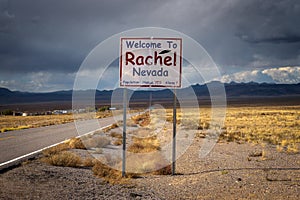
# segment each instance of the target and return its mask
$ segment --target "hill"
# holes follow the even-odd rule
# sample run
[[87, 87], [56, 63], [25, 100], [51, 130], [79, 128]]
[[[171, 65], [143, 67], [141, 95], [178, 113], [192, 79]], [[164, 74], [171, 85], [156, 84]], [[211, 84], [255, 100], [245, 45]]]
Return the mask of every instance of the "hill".
[[[230, 83], [226, 83], [224, 84], [226, 92], [227, 98], [259, 97], [277, 97], [300, 96], [300, 83], [296, 84], [280, 84], [258, 83], [253, 82], [245, 83], [238, 83], [232, 82]], [[11, 91], [5, 88], [0, 88], [0, 104], [4, 105], [7, 104], [26, 103], [47, 102], [62, 102], [60, 101], [68, 102], [72, 101], [72, 90], [51, 92], [45, 93], [36, 93], [15, 91]], [[164, 89], [162, 90], [151, 91], [143, 90], [135, 91], [131, 99], [134, 101], [138, 101], [142, 100], [149, 99], [151, 94], [153, 100], [163, 100], [170, 101], [173, 97], [172, 91], [168, 89]], [[197, 84], [187, 88], [178, 89], [178, 93], [183, 96], [188, 97], [192, 95], [191, 91], [191, 87], [199, 99], [209, 99], [209, 93], [208, 86], [212, 87], [217, 86], [221, 84], [220, 82], [212, 82], [202, 85]], [[106, 102], [110, 102], [111, 97], [113, 92], [112, 90], [106, 90], [102, 91], [96, 90], [96, 92], [92, 90], [79, 91], [82, 93], [82, 96], [88, 96], [91, 92], [92, 94], [95, 92], [96, 101]], [[119, 88], [115, 90], [120, 90]]]

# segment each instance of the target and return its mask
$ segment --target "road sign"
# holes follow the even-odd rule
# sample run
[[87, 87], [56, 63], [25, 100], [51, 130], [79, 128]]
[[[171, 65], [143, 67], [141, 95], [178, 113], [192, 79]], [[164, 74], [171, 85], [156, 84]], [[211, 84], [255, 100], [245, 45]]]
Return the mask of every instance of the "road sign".
[[182, 38], [121, 38], [120, 63], [120, 87], [168, 87], [177, 88], [181, 87], [182, 58]]
[[176, 174], [175, 173], [176, 139], [176, 99], [175, 88], [181, 88], [182, 58], [182, 38], [121, 38], [120, 59], [120, 87], [124, 87], [123, 124], [123, 138], [122, 171], [122, 176], [125, 177], [126, 165], [126, 117], [127, 87], [169, 87], [174, 89], [173, 125], [172, 162], [172, 175]]

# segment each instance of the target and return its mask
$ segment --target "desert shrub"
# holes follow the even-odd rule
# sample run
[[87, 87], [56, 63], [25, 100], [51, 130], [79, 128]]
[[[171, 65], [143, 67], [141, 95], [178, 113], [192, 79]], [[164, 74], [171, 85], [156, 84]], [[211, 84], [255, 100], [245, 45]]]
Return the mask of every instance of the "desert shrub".
[[206, 133], [201, 131], [197, 132], [196, 131], [195, 137], [198, 138], [205, 138], [206, 137]]
[[122, 134], [115, 132], [111, 132], [110, 135], [112, 137], [121, 139], [122, 138], [123, 138]]
[[198, 128], [198, 130], [205, 130], [209, 128], [210, 126], [208, 122], [203, 122], [200, 120]]
[[5, 132], [19, 130], [25, 129], [32, 128], [32, 126], [19, 126], [17, 127], [12, 127], [2, 128], [0, 132], [3, 132], [1, 133]]
[[119, 156], [114, 156], [110, 154], [104, 154], [104, 156], [103, 163], [104, 163], [110, 166], [117, 166], [117, 165], [122, 163], [122, 158]]
[[172, 173], [172, 169], [171, 165], [168, 165], [164, 167], [153, 172], [153, 174], [158, 175], [171, 175]]
[[70, 167], [79, 167], [82, 163], [82, 161], [80, 157], [74, 153], [67, 151], [62, 151], [62, 152], [52, 155], [43, 158], [42, 161], [47, 163], [51, 165], [57, 166]]
[[133, 143], [128, 147], [128, 151], [134, 153], [146, 153], [160, 150], [160, 147], [159, 142], [156, 136], [152, 136], [152, 137], [145, 138], [141, 138], [133, 137]]
[[72, 149], [86, 149], [86, 148], [81, 139], [79, 138], [73, 138], [69, 140], [68, 143], [69, 147]]
[[299, 151], [298, 145], [296, 144], [291, 144], [287, 146], [287, 153], [294, 154], [294, 153], [298, 153]]
[[[157, 151], [153, 152], [140, 156], [136, 154], [131, 154], [127, 157], [126, 164], [127, 162], [126, 168], [128, 171], [133, 172], [137, 175], [147, 174], [149, 173], [151, 174], [162, 175], [171, 173], [171, 167], [169, 163], [161, 153], [162, 152]], [[122, 166], [120, 165], [115, 165], [120, 168]]]
[[69, 149], [69, 145], [65, 143], [64, 143], [57, 145], [53, 147], [46, 149], [42, 152], [43, 155], [47, 157], [47, 156], [51, 156], [57, 154], [61, 152]]
[[254, 151], [249, 153], [249, 157], [259, 157], [263, 156], [263, 151], [261, 150], [257, 151]]
[[109, 110], [109, 106], [103, 106], [97, 110], [100, 112], [103, 112], [107, 110]]
[[[173, 123], [173, 115], [167, 115], [166, 120], [168, 122]], [[176, 118], [176, 124], [181, 124], [182, 120], [178, 118]]]
[[140, 126], [144, 127], [149, 125], [151, 121], [150, 117], [149, 117], [147, 118], [146, 118], [139, 123], [140, 125]]
[[13, 111], [11, 110], [5, 110], [1, 112], [3, 113], [1, 114], [6, 115], [13, 115]]
[[123, 140], [120, 138], [113, 142], [114, 145], [118, 146], [123, 144]]
[[191, 130], [195, 130], [199, 129], [199, 125], [198, 125], [197, 121], [190, 119], [184, 119], [181, 121], [181, 125], [184, 126], [185, 129]]
[[104, 136], [103, 136], [96, 135], [91, 138], [89, 138], [83, 141], [84, 144], [86, 148], [102, 148], [110, 144], [111, 142], [109, 138]]
[[103, 153], [103, 149], [101, 148], [95, 148], [94, 151], [94, 153], [98, 154], [102, 154]]
[[119, 127], [120, 126], [116, 123], [113, 124], [109, 127], [112, 129]]
[[[129, 127], [138, 127], [138, 123], [137, 125], [132, 119], [128, 119], [126, 122], [126, 126]], [[121, 125], [123, 125], [123, 122], [118, 123]]]
[[105, 133], [107, 132], [120, 126], [116, 123], [115, 123], [106, 128], [101, 131]]
[[97, 161], [93, 167], [92, 170], [95, 176], [102, 178], [107, 182], [113, 184], [121, 183], [125, 180], [122, 180], [122, 175], [121, 171], [119, 171], [115, 169], [111, 168], [108, 166], [104, 164], [99, 161]]
[[146, 112], [142, 113], [142, 114], [131, 117], [131, 121], [132, 120], [134, 124], [139, 124], [141, 126], [145, 126], [149, 125], [151, 121], [150, 117], [149, 112]]
[[86, 167], [93, 167], [95, 164], [96, 160], [92, 158], [87, 158], [82, 161], [82, 165]]

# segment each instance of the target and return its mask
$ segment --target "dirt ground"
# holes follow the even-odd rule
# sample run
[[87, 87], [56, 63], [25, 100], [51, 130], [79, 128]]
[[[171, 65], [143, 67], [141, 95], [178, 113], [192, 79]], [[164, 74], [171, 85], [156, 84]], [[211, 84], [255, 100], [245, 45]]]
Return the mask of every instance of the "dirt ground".
[[290, 154], [277, 152], [276, 147], [268, 145], [264, 146], [245, 143], [246, 144], [228, 143], [222, 142], [217, 144], [211, 153], [204, 158], [199, 159], [198, 153], [203, 139], [197, 139], [190, 147], [184, 155], [177, 160], [176, 167], [177, 175], [173, 176], [167, 175], [146, 175], [135, 179], [131, 179], [129, 183], [125, 184], [117, 184], [113, 185], [106, 183], [100, 178], [95, 177], [90, 168], [81, 168], [59, 167], [52, 166], [42, 163], [38, 160], [29, 161], [16, 168], [0, 173], [0, 199], [299, 199], [300, 191], [300, 154]]

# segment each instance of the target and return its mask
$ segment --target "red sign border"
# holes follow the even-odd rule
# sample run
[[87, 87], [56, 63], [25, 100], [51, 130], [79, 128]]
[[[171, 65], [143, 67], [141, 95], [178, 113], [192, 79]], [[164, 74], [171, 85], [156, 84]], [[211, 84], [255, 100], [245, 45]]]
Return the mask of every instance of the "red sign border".
[[[140, 38], [136, 37], [121, 37], [120, 40], [120, 51], [119, 76], [119, 86], [123, 88], [131, 87], [131, 88], [135, 87], [150, 88], [181, 88], [182, 86], [182, 38], [160, 38], [144, 37]], [[179, 84], [178, 86], [170, 87], [171, 86], [157, 85], [126, 85], [122, 84], [122, 49], [123, 40], [129, 40], [127, 39], [138, 40], [179, 40], [180, 42], [180, 69]]]

